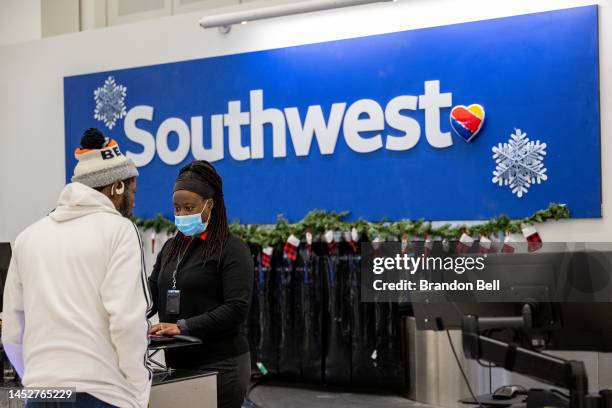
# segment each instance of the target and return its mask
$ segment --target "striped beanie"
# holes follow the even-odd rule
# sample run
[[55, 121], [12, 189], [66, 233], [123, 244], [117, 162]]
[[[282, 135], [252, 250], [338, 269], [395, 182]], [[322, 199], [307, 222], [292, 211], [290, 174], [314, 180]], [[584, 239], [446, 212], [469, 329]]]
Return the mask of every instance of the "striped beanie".
[[93, 188], [106, 186], [118, 181], [128, 179], [139, 175], [138, 171], [133, 161], [122, 154], [116, 141], [104, 136], [100, 130], [91, 128], [85, 131], [81, 140], [81, 146], [75, 149], [75, 157], [78, 161], [72, 177], [72, 182], [79, 182]]

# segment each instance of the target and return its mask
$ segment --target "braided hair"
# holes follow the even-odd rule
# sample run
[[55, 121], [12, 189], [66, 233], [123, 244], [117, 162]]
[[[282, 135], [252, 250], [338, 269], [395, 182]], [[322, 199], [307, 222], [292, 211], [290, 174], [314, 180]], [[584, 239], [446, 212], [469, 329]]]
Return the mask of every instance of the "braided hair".
[[[210, 258], [214, 253], [220, 256], [229, 235], [229, 228], [223, 194], [222, 187], [222, 179], [211, 164], [207, 161], [203, 160], [196, 160], [184, 166], [179, 172], [177, 179], [189, 179], [198, 182], [203, 183], [212, 189], [213, 193], [212, 199], [214, 203], [211, 212], [210, 217], [206, 231], [206, 238], [204, 242], [202, 257], [205, 261]], [[184, 241], [184, 236], [179, 230], [173, 240], [167, 253], [164, 266], [179, 253]]]

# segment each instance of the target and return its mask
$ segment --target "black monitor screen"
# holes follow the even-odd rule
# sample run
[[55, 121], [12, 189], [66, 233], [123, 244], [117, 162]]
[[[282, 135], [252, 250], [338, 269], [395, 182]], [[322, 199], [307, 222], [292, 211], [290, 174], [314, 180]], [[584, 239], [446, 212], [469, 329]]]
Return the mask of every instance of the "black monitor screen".
[[0, 313], [2, 310], [4, 287], [5, 282], [10, 262], [11, 256], [11, 250], [10, 243], [4, 242], [6, 243], [0, 243]]

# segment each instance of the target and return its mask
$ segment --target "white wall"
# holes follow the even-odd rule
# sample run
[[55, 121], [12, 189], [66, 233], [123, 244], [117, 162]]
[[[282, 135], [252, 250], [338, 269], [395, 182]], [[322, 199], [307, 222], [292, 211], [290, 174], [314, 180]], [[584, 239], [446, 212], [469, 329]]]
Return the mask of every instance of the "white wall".
[[41, 23], [42, 37], [46, 37], [76, 32], [80, 31], [81, 16], [79, 0], [41, 0]]
[[[200, 13], [187, 14], [120, 26], [71, 34], [0, 48], [0, 241], [13, 241], [18, 232], [53, 208], [58, 194], [64, 183], [64, 136], [62, 80], [64, 76], [280, 47], [519, 14], [590, 4], [600, 4], [600, 42], [603, 199], [603, 219], [575, 220], [546, 224], [539, 230], [545, 241], [606, 241], [612, 238], [612, 168], [607, 158], [612, 156], [612, 59], [612, 5], [609, 0], [461, 0], [401, 0], [396, 3], [386, 3], [251, 23], [234, 27], [230, 35], [222, 35], [216, 30], [202, 30], [197, 23]], [[0, 0], [0, 31], [3, 26], [2, 12], [7, 5]], [[19, 0], [10, 0], [11, 7], [15, 7]], [[576, 165], [588, 165], [576, 158]]]
[[28, 41], [36, 40], [41, 38], [41, 0], [0, 0], [0, 46]]

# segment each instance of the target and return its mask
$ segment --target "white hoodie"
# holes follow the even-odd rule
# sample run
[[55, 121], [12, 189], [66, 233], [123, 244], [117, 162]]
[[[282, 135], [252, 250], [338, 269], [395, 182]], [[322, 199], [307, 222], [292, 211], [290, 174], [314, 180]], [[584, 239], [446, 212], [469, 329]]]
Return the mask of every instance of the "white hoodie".
[[17, 237], [4, 290], [2, 341], [6, 352], [27, 387], [76, 387], [77, 392], [84, 392], [115, 406], [124, 407], [147, 407], [152, 380], [146, 353], [148, 342], [147, 330], [149, 326], [146, 315], [151, 304], [142, 255], [140, 237], [134, 224], [119, 214], [110, 200], [103, 194], [80, 183], [71, 183], [64, 188], [59, 198], [58, 207], [49, 215], [27, 228]]

